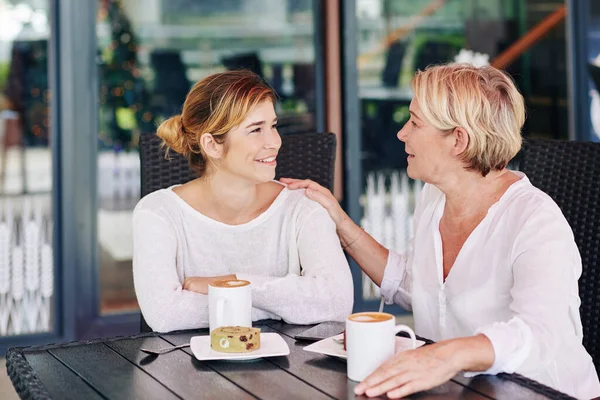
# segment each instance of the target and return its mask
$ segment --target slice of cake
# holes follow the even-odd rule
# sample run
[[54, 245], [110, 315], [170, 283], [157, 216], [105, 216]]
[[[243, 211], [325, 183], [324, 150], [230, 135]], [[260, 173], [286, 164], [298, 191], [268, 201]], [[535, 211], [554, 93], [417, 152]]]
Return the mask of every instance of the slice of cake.
[[254, 351], [260, 348], [260, 328], [254, 328], [235, 326], [225, 326], [214, 329], [211, 333], [211, 348], [216, 351], [230, 353], [242, 353]]

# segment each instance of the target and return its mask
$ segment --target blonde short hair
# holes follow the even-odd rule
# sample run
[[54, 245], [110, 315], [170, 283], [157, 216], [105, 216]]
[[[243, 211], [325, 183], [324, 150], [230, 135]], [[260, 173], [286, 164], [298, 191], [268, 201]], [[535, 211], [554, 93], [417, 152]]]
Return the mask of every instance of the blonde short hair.
[[188, 93], [182, 108], [182, 115], [175, 115], [164, 121], [157, 129], [157, 135], [163, 139], [163, 144], [170, 149], [187, 157], [190, 165], [199, 177], [203, 176], [207, 169], [207, 158], [200, 144], [200, 139], [204, 133], [210, 133], [214, 138], [216, 142], [226, 144], [227, 134], [230, 130], [242, 123], [248, 114], [260, 103], [264, 101], [270, 101], [275, 104], [277, 97], [275, 91], [259, 76], [249, 70], [234, 70], [210, 75], [195, 84]]
[[524, 100], [511, 78], [505, 73], [491, 66], [478, 68], [467, 64], [450, 64], [429, 67], [422, 71], [418, 71], [411, 82], [415, 100], [419, 105], [425, 120], [439, 130], [448, 131], [458, 127], [464, 128], [469, 137], [468, 147], [461, 156], [468, 169], [479, 171], [484, 177], [492, 170], [500, 170], [506, 167], [508, 163], [519, 151], [522, 145], [521, 130], [525, 120], [525, 111]]

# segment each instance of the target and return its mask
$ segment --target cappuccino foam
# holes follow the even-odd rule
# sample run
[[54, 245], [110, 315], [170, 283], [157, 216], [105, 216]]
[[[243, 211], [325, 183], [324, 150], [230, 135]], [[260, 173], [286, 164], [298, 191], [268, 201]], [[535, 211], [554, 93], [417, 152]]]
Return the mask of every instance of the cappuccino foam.
[[237, 286], [246, 285], [246, 282], [242, 281], [227, 281], [225, 284], [229, 286]]
[[219, 281], [214, 281], [209, 284], [214, 287], [227, 288], [232, 288], [246, 286], [250, 284], [250, 282], [245, 280], [217, 280]]
[[385, 313], [369, 312], [353, 314], [348, 317], [349, 320], [357, 322], [364, 322], [368, 323], [373, 322], [380, 322], [389, 320], [394, 317], [390, 314]]

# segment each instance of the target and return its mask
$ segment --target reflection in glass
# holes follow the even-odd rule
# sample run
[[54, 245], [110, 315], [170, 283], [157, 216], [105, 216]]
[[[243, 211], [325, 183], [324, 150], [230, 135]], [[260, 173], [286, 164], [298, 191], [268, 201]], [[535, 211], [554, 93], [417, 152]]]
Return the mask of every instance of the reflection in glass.
[[600, 141], [600, 2], [589, 0], [589, 8], [590, 12], [589, 27], [587, 34], [588, 64], [588, 68], [590, 76], [590, 91], [589, 89], [590, 103], [591, 129], [589, 140], [596, 141]]
[[0, 336], [18, 335], [51, 331], [53, 315], [52, 307], [54, 290], [52, 188], [52, 159], [50, 145], [50, 137], [48, 67], [49, 12], [50, 4], [49, 0], [10, 1], [0, 0]]
[[[408, 244], [412, 227], [411, 223], [414, 203], [422, 185], [407, 178], [405, 172], [407, 162], [403, 144], [395, 136], [409, 118], [408, 108], [412, 99], [410, 81], [415, 72], [433, 64], [453, 62], [463, 49], [482, 54], [479, 59], [487, 59], [492, 63], [533, 27], [564, 5], [564, 1], [550, 0], [542, 2], [530, 0], [520, 1], [493, 0], [485, 1], [438, 0], [356, 0], [358, 58], [357, 62], [359, 95], [361, 102], [361, 158], [364, 190], [360, 200], [363, 207], [362, 226], [378, 240], [391, 249], [403, 251]], [[524, 131], [524, 136], [539, 136], [561, 139], [568, 139], [567, 83], [564, 26], [564, 19], [560, 20], [535, 41], [535, 45], [512, 58], [505, 69], [516, 81], [526, 100], [528, 118]], [[363, 282], [363, 298], [379, 298], [378, 288], [365, 276]]]
[[260, 75], [275, 88], [281, 99], [277, 109], [280, 134], [310, 132], [315, 130], [315, 56], [312, 0], [242, 0], [219, 2], [208, 0], [173, 0], [167, 1], [99, 0], [97, 26], [100, 87], [98, 177], [99, 208], [98, 223], [101, 307], [101, 313], [121, 312], [137, 309], [131, 270], [132, 245], [131, 228], [131, 213], [140, 196], [138, 143], [140, 134], [154, 134], [157, 125], [170, 116], [179, 112], [189, 88], [197, 81], [213, 73], [228, 69], [247, 68]]

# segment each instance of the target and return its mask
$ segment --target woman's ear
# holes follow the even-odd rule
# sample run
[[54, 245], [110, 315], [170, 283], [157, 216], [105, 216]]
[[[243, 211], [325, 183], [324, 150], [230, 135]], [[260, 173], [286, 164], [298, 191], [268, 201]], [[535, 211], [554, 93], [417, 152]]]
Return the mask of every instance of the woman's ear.
[[223, 145], [216, 142], [212, 134], [208, 133], [204, 133], [200, 138], [199, 142], [204, 152], [209, 158], [216, 159], [220, 159], [223, 155]]
[[458, 156], [463, 153], [467, 149], [469, 144], [470, 138], [467, 132], [461, 127], [458, 127], [453, 130], [454, 142], [453, 153]]

